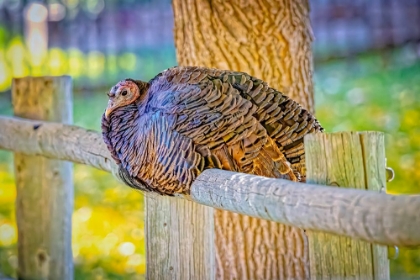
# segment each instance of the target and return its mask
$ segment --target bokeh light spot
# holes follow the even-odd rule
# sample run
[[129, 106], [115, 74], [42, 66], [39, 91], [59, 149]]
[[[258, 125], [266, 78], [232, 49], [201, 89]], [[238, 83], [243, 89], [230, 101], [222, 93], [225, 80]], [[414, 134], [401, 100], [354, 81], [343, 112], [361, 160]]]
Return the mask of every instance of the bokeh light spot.
[[0, 244], [7, 246], [11, 244], [15, 241], [16, 237], [16, 235], [15, 228], [11, 225], [6, 223], [0, 226]]
[[48, 11], [46, 7], [42, 4], [34, 2], [31, 2], [27, 8], [26, 13], [26, 19], [33, 22], [42, 22], [46, 20], [48, 15]]
[[123, 244], [122, 242], [118, 248], [118, 252], [119, 251], [121, 255], [125, 256], [129, 256], [133, 254], [135, 251], [135, 247], [133, 243], [129, 242], [124, 242]]
[[49, 20], [52, 21], [60, 21], [65, 18], [66, 12], [65, 7], [60, 3], [52, 3], [48, 5], [49, 15]]

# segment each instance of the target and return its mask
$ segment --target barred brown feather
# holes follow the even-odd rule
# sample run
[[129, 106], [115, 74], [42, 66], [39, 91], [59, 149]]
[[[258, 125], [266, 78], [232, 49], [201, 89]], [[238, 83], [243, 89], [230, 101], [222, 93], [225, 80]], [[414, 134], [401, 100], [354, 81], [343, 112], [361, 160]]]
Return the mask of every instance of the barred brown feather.
[[[218, 168], [264, 176], [294, 180], [304, 180], [305, 170], [303, 136], [308, 133], [319, 132], [323, 130], [317, 120], [297, 103], [278, 91], [269, 87], [267, 83], [245, 73], [198, 67], [173, 67], [161, 73], [147, 83], [133, 80], [126, 80], [123, 85], [132, 89], [130, 82], [135, 84], [139, 92], [138, 97], [129, 104], [122, 105], [114, 110], [107, 118], [104, 113], [102, 127], [104, 139], [113, 157], [120, 166], [122, 176], [126, 183], [136, 188], [158, 192], [162, 194], [188, 193], [194, 179], [206, 168]], [[117, 94], [122, 91], [122, 84], [113, 88], [112, 92]]]

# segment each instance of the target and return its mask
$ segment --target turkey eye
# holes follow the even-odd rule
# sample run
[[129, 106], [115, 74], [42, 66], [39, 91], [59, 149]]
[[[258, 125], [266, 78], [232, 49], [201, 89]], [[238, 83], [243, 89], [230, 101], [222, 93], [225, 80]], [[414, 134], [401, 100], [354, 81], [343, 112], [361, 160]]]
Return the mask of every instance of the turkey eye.
[[122, 91], [121, 95], [122, 93], [122, 96], [126, 96], [127, 94], [127, 90], [123, 90], [125, 91]]

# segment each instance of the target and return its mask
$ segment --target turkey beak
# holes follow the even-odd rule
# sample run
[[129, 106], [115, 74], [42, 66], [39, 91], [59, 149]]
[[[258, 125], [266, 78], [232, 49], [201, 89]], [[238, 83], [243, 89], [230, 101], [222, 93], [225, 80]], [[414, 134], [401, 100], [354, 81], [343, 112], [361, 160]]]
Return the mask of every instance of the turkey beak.
[[111, 100], [109, 100], [108, 103], [105, 113], [106, 120], [107, 119], [109, 119], [109, 115], [111, 114], [114, 109], [114, 102]]

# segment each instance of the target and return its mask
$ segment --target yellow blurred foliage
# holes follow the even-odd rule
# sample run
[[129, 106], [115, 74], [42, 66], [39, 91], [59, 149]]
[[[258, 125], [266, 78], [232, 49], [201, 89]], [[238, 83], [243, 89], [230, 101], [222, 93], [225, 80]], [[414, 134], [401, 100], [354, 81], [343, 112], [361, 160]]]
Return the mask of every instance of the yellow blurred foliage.
[[51, 75], [63, 75], [67, 73], [68, 71], [68, 62], [66, 54], [64, 51], [58, 48], [51, 48], [49, 51], [48, 57], [48, 61], [49, 71]]
[[[75, 166], [75, 190], [88, 190], [92, 192], [100, 192], [102, 196], [100, 201], [92, 202], [89, 195], [80, 194], [75, 196], [75, 207], [72, 218], [72, 248], [76, 266], [80, 264], [85, 268], [93, 268], [106, 267], [108, 272], [123, 275], [127, 273], [145, 274], [144, 225], [142, 214], [142, 194], [124, 186], [118, 185], [110, 175], [94, 169], [83, 166]], [[13, 247], [17, 242], [17, 231], [15, 217], [15, 204], [16, 192], [13, 174], [2, 170], [8, 168], [1, 168], [0, 176], [0, 247]], [[99, 182], [92, 189], [88, 185], [96, 178]], [[108, 183], [108, 187], [103, 186], [103, 182]], [[99, 262], [103, 265], [98, 266]]]
[[21, 38], [19, 37], [14, 37], [10, 42], [6, 53], [13, 77], [21, 77], [26, 76], [30, 73], [27, 61], [28, 57], [27, 50]]
[[12, 77], [11, 72], [7, 63], [6, 64], [5, 54], [3, 50], [0, 50], [0, 91], [3, 91], [8, 89], [11, 85], [11, 79]]

